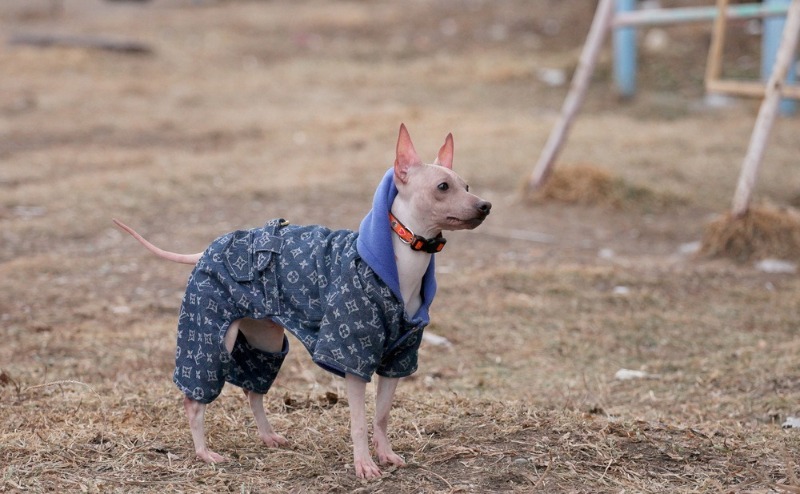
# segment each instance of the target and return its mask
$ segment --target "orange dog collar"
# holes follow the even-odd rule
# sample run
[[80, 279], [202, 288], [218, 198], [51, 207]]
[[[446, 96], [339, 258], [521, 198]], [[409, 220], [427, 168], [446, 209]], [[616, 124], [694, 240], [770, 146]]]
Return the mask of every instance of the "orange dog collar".
[[389, 221], [392, 229], [399, 237], [402, 241], [410, 246], [413, 251], [423, 251], [427, 253], [432, 254], [440, 252], [444, 247], [446, 240], [441, 233], [434, 238], [430, 239], [414, 234], [411, 230], [406, 227], [389, 211]]

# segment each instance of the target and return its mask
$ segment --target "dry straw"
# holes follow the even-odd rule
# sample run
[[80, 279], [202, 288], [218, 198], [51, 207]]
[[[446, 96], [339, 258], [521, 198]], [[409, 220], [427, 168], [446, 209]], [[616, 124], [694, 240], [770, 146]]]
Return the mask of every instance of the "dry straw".
[[790, 210], [764, 206], [757, 208], [752, 208], [741, 217], [736, 217], [731, 214], [727, 214], [711, 223], [707, 228], [702, 243], [701, 254], [705, 256], [731, 258], [743, 263], [754, 259], [775, 258], [800, 261], [800, 219], [796, 213]]
[[535, 203], [553, 201], [571, 204], [604, 206], [621, 209], [634, 208], [659, 208], [676, 199], [643, 187], [631, 184], [620, 178], [613, 176], [611, 172], [593, 165], [581, 165], [563, 166], [555, 170], [549, 179], [540, 189], [526, 194], [525, 199]]

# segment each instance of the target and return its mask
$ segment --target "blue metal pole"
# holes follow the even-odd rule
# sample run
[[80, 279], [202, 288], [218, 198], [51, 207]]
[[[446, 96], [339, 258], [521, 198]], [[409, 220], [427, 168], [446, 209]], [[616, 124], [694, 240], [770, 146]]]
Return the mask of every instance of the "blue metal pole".
[[[716, 18], [718, 9], [715, 5], [707, 7], [655, 8], [620, 13], [612, 22], [615, 27], [638, 25], [663, 25], [693, 22], [701, 22], [712, 21]], [[786, 16], [788, 9], [789, 2], [777, 2], [777, 5], [756, 3], [728, 5], [727, 10], [728, 19], [744, 19], [762, 17]]]
[[[777, 54], [786, 20], [785, 17], [772, 17], [764, 20], [763, 27], [761, 68], [761, 76], [764, 81], [768, 80], [773, 69], [776, 60]], [[793, 115], [797, 109], [797, 102], [789, 99], [783, 99], [780, 105], [780, 112], [784, 115]], [[779, 7], [788, 7], [792, 0], [764, 0], [765, 5]], [[787, 78], [787, 83], [793, 83], [796, 79], [796, 70], [794, 65], [790, 68]]]
[[[633, 27], [614, 28], [613, 37], [614, 63], [614, 73], [615, 81], [619, 94], [623, 98], [630, 98], [634, 96], [636, 91], [637, 50], [636, 37], [636, 29]], [[636, 0], [616, 0], [616, 13], [634, 11], [636, 4]]]

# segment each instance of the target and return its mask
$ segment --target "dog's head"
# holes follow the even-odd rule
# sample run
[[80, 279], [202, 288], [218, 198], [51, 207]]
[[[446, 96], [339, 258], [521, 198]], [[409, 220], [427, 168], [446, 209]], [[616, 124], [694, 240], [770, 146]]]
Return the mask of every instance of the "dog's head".
[[417, 221], [424, 224], [424, 228], [432, 231], [474, 229], [481, 224], [490, 212], [492, 204], [471, 193], [466, 182], [452, 170], [454, 147], [452, 134], [448, 134], [433, 164], [424, 164], [417, 155], [405, 125], [401, 124], [397, 145], [394, 169], [394, 180], [400, 197], [410, 205]]

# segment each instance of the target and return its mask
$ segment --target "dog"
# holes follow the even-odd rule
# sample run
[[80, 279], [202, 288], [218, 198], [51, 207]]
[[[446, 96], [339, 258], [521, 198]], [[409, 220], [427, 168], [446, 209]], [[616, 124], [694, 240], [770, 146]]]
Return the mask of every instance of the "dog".
[[491, 203], [471, 193], [465, 181], [452, 171], [454, 147], [452, 134], [448, 134], [433, 164], [424, 164], [418, 156], [405, 125], [400, 126], [394, 165], [385, 173], [375, 193], [372, 207], [356, 231], [330, 229], [320, 226], [295, 226], [282, 219], [271, 220], [262, 228], [235, 231], [217, 238], [203, 253], [179, 254], [162, 250], [116, 219], [116, 224], [161, 258], [195, 266], [190, 276], [179, 314], [176, 362], [173, 381], [184, 394], [184, 404], [197, 457], [210, 464], [227, 460], [206, 446], [204, 420], [206, 405], [217, 397], [226, 381], [242, 388], [248, 398], [261, 440], [269, 447], [287, 446], [287, 440], [273, 430], [264, 411], [263, 398], [272, 384], [290, 347], [284, 331], [292, 333], [309, 351], [315, 364], [344, 378], [350, 413], [355, 473], [358, 478], [369, 479], [380, 477], [382, 472], [370, 453], [365, 405], [366, 383], [377, 373], [376, 402], [372, 442], [380, 465], [406, 466], [404, 460], [393, 451], [387, 432], [391, 406], [399, 379], [415, 373], [423, 329], [429, 322], [429, 308], [436, 292], [434, 254], [443, 250], [446, 241], [441, 232], [477, 228], [491, 212]]

